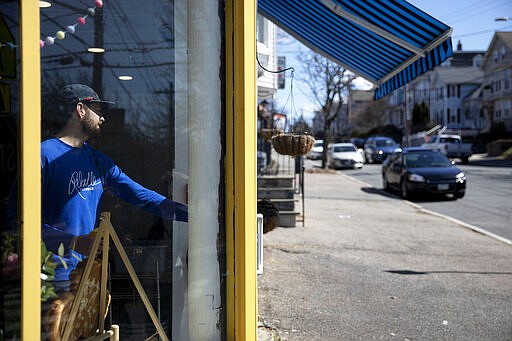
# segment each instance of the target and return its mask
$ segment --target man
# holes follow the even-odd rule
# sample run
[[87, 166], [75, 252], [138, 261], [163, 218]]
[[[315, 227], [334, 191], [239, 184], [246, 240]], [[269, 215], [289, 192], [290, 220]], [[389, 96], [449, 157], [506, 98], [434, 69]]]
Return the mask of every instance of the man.
[[42, 236], [47, 248], [56, 254], [61, 242], [65, 248], [64, 260], [67, 264], [67, 268], [56, 258], [57, 267], [54, 282], [58, 291], [60, 281], [64, 290], [69, 282], [69, 275], [92, 244], [92, 238], [88, 235], [98, 224], [98, 206], [105, 188], [127, 202], [161, 217], [183, 221], [188, 221], [187, 206], [167, 199], [163, 196], [138, 184], [123, 173], [113, 160], [90, 146], [86, 141], [99, 135], [107, 106], [115, 103], [101, 100], [95, 91], [86, 85], [78, 84], [71, 84], [63, 87], [59, 95], [61, 118], [61, 125], [54, 137], [41, 142], [42, 192]]

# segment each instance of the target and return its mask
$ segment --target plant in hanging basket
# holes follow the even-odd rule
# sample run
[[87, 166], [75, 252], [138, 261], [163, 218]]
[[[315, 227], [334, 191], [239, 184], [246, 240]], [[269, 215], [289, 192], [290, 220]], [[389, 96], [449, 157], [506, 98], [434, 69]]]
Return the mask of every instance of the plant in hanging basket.
[[283, 130], [281, 129], [274, 128], [272, 129], [261, 129], [260, 131], [260, 137], [266, 140], [271, 140], [272, 137], [283, 133]]
[[295, 156], [304, 155], [308, 153], [312, 148], [314, 144], [315, 140], [311, 135], [299, 134], [301, 135], [289, 134], [280, 134], [272, 137], [272, 141], [274, 148], [279, 154], [286, 155]]

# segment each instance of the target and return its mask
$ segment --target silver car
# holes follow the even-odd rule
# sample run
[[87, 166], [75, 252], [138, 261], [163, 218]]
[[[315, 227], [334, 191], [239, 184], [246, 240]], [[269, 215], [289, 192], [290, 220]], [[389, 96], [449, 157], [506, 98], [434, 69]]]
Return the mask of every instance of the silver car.
[[357, 148], [354, 144], [350, 143], [337, 143], [329, 145], [327, 156], [327, 163], [329, 168], [350, 168], [359, 169], [363, 167], [364, 160], [363, 155], [363, 151]]
[[323, 149], [323, 140], [316, 140], [311, 151], [307, 154], [307, 158], [309, 159], [316, 160], [322, 159]]

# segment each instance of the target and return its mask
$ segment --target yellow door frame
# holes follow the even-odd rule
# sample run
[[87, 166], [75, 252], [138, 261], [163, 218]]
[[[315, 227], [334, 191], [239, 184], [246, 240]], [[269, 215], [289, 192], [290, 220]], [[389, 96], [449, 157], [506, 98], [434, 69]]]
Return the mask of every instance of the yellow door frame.
[[226, 5], [226, 168], [226, 205], [227, 267], [228, 271], [227, 292], [227, 340], [256, 341], [257, 315], [256, 235], [256, 209], [257, 187], [256, 164], [256, 65], [255, 61], [256, 49], [256, 0], [227, 0]]
[[22, 283], [21, 322], [21, 340], [40, 340], [40, 297], [40, 280], [41, 222], [41, 177], [40, 154], [40, 124], [41, 120], [40, 93], [40, 57], [39, 36], [40, 26], [38, 1], [20, 1], [20, 41], [18, 45], [21, 58], [20, 101], [20, 168], [21, 212], [21, 239], [22, 243], [21, 258]]

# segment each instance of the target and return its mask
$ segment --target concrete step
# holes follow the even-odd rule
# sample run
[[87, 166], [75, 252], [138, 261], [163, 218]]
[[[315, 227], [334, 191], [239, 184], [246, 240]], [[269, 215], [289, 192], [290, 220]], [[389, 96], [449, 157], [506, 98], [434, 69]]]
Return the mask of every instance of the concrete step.
[[296, 217], [300, 214], [299, 212], [291, 211], [280, 211], [279, 214], [279, 226], [282, 227], [296, 227]]
[[277, 210], [282, 211], [294, 211], [296, 199], [267, 199], [275, 206]]
[[294, 182], [294, 176], [278, 175], [273, 176], [267, 175], [263, 175], [265, 176], [259, 176], [257, 180], [257, 184], [258, 188], [265, 188], [280, 187], [284, 188], [288, 187], [293, 188]]
[[257, 198], [262, 199], [293, 199], [294, 197], [294, 192], [293, 188], [287, 188], [276, 187], [272, 188], [258, 188], [257, 194]]

